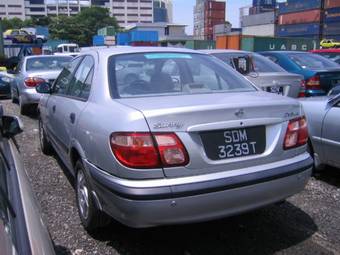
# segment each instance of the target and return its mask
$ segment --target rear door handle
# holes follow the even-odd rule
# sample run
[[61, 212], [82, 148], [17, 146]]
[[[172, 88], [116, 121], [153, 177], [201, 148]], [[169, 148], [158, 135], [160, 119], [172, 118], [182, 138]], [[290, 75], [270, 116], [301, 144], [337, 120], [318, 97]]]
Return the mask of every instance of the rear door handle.
[[52, 112], [55, 113], [56, 111], [56, 106], [54, 104], [52, 107]]
[[75, 113], [71, 113], [69, 117], [70, 117], [70, 120], [73, 125], [75, 122], [76, 117]]

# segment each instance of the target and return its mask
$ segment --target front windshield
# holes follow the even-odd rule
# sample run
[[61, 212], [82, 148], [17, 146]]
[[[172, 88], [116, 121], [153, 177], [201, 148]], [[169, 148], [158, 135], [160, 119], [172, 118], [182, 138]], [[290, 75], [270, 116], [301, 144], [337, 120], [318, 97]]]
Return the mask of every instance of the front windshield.
[[154, 52], [152, 53], [141, 53], [112, 56], [109, 61], [109, 78], [111, 86], [117, 97], [151, 96], [158, 95], [190, 94], [205, 93], [228, 92], [255, 91], [256, 89], [244, 78], [231, 68], [210, 56], [201, 54], [161, 52]]
[[54, 57], [39, 57], [31, 58], [27, 59], [26, 66], [26, 71], [30, 71], [59, 70], [63, 69], [72, 59], [72, 57], [58, 57], [52, 56]]
[[326, 58], [316, 54], [308, 53], [289, 53], [288, 55], [291, 60], [293, 61], [302, 68], [305, 69], [320, 70], [330, 68], [339, 68], [339, 65], [332, 61]]

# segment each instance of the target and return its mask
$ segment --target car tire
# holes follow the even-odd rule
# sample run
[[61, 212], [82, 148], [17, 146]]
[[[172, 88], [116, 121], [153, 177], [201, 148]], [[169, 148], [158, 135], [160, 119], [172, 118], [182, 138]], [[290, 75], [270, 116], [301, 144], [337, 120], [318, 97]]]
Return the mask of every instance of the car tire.
[[[18, 104], [18, 98], [16, 97], [15, 96], [13, 92], [11, 90], [11, 95], [12, 103], [17, 104]], [[18, 96], [18, 92], [16, 89], [16, 93]]]
[[313, 159], [313, 170], [312, 168], [313, 173], [318, 173], [322, 171], [323, 169], [324, 171], [325, 166], [320, 164], [316, 164], [314, 153], [314, 150], [312, 145], [310, 141], [309, 140], [307, 147], [307, 151]]
[[19, 102], [20, 114], [23, 115], [28, 115], [29, 113], [29, 106], [27, 105], [22, 104], [22, 101], [19, 96]]
[[86, 176], [84, 167], [80, 160], [75, 164], [76, 178], [75, 182], [76, 194], [76, 201], [78, 209], [79, 216], [82, 224], [86, 230], [90, 233], [94, 233], [98, 228], [103, 227], [108, 224], [109, 224], [110, 220], [109, 216], [108, 216], [97, 208], [90, 189], [89, 183]]
[[46, 133], [43, 127], [43, 124], [41, 118], [39, 118], [39, 139], [41, 151], [46, 155], [51, 155], [53, 150], [53, 148], [51, 144], [46, 135]]

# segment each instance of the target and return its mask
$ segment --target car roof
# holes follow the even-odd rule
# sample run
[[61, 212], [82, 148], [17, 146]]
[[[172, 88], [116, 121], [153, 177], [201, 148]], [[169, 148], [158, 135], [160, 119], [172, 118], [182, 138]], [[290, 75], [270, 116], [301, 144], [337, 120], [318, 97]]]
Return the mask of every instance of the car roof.
[[316, 50], [312, 50], [309, 52], [316, 53], [323, 53], [321, 52], [330, 53], [340, 53], [340, 49], [318, 49]]
[[198, 51], [204, 53], [208, 54], [212, 54], [216, 53], [214, 54], [225, 53], [238, 53], [249, 54], [253, 54], [253, 52], [239, 50], [229, 49], [213, 49], [211, 50], [200, 50]]
[[42, 58], [49, 58], [54, 57], [58, 58], [56, 57], [60, 58], [64, 57], [65, 58], [69, 58], [73, 59], [72, 58], [71, 56], [61, 55], [32, 55], [30, 56], [26, 56], [23, 58], [27, 59]]
[[163, 47], [140, 47], [120, 46], [116, 46], [118, 47], [97, 48], [90, 49], [83, 52], [79, 55], [85, 55], [89, 53], [90, 52], [95, 52], [101, 57], [105, 57], [113, 55], [138, 53], [159, 52], [190, 53], [202, 54], [203, 53], [193, 50], [181, 48]]

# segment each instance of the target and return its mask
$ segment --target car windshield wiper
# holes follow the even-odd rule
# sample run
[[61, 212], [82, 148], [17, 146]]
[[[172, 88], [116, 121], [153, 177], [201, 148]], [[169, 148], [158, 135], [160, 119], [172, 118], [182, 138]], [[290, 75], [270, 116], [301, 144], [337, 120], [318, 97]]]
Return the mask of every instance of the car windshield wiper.
[[340, 94], [337, 95], [328, 99], [327, 107], [328, 106], [330, 108], [334, 106], [338, 101], [340, 98]]

